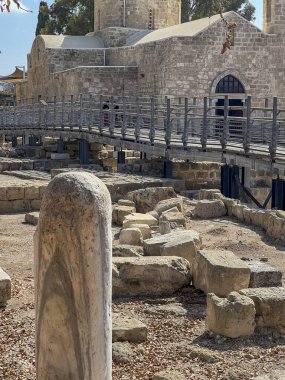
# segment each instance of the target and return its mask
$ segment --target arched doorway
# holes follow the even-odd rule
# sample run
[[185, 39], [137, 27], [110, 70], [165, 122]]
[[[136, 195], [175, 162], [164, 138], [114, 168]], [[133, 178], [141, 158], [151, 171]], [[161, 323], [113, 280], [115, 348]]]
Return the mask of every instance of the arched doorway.
[[[245, 89], [241, 82], [233, 75], [226, 75], [218, 82], [216, 86], [215, 93], [221, 95], [221, 98], [218, 98], [216, 102], [216, 116], [224, 116], [224, 109], [219, 107], [224, 107], [225, 103], [225, 96], [227, 95], [229, 98], [229, 111], [228, 116], [234, 118], [243, 117], [243, 109], [242, 111]], [[237, 120], [236, 122], [232, 120], [230, 124], [230, 135], [233, 137], [237, 136], [238, 138], [242, 133], [242, 123]], [[216, 137], [220, 136], [222, 131], [222, 127], [217, 124], [215, 133]]]

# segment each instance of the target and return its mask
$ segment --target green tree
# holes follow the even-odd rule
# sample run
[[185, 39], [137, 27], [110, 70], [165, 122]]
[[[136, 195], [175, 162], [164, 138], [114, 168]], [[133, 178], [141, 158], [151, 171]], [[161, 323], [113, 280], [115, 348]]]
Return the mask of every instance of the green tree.
[[38, 21], [36, 29], [36, 36], [40, 34], [41, 34], [41, 32], [45, 27], [49, 19], [49, 10], [47, 2], [43, 1], [41, 1], [39, 7]]
[[49, 13], [49, 17], [44, 26], [41, 30], [40, 34], [57, 34], [80, 35], [84, 35], [94, 30], [94, 0], [55, 0], [53, 4], [50, 6]]
[[223, 12], [233, 11], [237, 12], [250, 21], [255, 20], [255, 7], [247, 0], [221, 0], [223, 1], [215, 0], [182, 0], [182, 22], [187, 22], [190, 20], [194, 20], [205, 17], [209, 17], [215, 14], [219, 14], [222, 7]]

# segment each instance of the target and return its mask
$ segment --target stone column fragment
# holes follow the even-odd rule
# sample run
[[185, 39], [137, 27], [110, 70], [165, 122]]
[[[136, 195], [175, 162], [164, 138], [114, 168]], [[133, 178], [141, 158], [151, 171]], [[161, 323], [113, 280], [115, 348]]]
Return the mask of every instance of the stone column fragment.
[[104, 184], [93, 175], [81, 172], [61, 174], [55, 177], [50, 183], [44, 196], [37, 230], [34, 237], [35, 249], [36, 326], [36, 364], [38, 380], [111, 380], [111, 347], [112, 341], [111, 316], [111, 202], [108, 191]]

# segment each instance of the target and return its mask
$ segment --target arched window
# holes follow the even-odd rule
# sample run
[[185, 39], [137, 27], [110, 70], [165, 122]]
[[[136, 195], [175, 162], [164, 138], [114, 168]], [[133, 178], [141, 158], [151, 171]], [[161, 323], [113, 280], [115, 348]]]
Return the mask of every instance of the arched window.
[[219, 83], [217, 84], [216, 89], [216, 93], [226, 93], [224, 94], [231, 93], [245, 93], [245, 90], [243, 86], [239, 80], [233, 76], [232, 75], [228, 75], [221, 79]]

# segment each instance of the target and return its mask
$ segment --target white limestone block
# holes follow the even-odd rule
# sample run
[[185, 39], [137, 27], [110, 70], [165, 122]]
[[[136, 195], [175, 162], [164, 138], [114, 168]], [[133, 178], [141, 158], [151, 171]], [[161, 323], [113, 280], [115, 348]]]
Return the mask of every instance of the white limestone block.
[[105, 185], [93, 175], [85, 172], [59, 174], [50, 183], [44, 196], [38, 225], [34, 240], [35, 246], [36, 329], [36, 367], [38, 380], [58, 379], [63, 380], [111, 380], [112, 327], [111, 322], [111, 244], [112, 240], [111, 227], [111, 203], [110, 196]]

